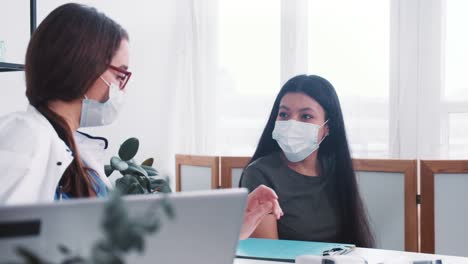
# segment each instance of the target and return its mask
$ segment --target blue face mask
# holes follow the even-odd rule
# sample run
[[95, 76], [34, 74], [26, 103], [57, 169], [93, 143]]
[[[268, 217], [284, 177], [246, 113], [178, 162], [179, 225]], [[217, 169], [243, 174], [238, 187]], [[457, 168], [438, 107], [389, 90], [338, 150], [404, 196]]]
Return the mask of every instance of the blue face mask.
[[321, 126], [309, 123], [301, 122], [294, 120], [289, 120], [285, 121], [276, 121], [272, 136], [278, 143], [287, 159], [292, 162], [298, 162], [303, 160], [319, 148], [319, 144], [326, 138], [327, 134], [319, 141], [318, 137], [320, 128], [326, 124], [328, 120], [323, 124]]
[[109, 87], [109, 99], [103, 103], [90, 99], [85, 96], [82, 102], [81, 117], [80, 123], [80, 127], [88, 127], [109, 125], [117, 119], [119, 113], [122, 106], [124, 102], [124, 92], [116, 85], [112, 83], [107, 82], [101, 77], [100, 77]]

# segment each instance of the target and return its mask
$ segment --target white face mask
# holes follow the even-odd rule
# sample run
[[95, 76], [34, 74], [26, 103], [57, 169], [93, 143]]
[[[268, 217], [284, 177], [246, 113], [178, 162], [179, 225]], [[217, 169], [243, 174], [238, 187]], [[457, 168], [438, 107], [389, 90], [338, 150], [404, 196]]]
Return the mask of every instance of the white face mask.
[[309, 123], [301, 122], [294, 120], [289, 120], [287, 121], [276, 121], [272, 136], [277, 142], [288, 160], [292, 162], [298, 162], [303, 160], [319, 148], [320, 143], [324, 140], [327, 135], [319, 142], [318, 137], [319, 129], [326, 124], [328, 120], [321, 126]]
[[84, 100], [83, 98], [81, 114], [80, 127], [84, 127], [101, 126], [108, 125], [115, 121], [124, 102], [124, 93], [118, 86], [113, 83], [109, 83], [101, 77], [100, 77], [109, 87], [109, 98], [106, 102], [102, 103], [94, 100], [87, 99], [86, 95]]

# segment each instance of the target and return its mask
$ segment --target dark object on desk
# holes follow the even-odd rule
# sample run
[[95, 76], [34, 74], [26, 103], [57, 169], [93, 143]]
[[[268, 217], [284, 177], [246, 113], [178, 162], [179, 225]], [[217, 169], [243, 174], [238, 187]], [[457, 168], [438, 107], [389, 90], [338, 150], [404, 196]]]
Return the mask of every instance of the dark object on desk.
[[24, 69], [24, 65], [20, 64], [8, 63], [4, 62], [0, 62], [0, 72], [6, 72], [19, 71], [23, 71]]
[[31, 221], [26, 221], [4, 222], [0, 222], [0, 239], [5, 238], [27, 237], [28, 236], [36, 236], [40, 234], [41, 224], [40, 220], [35, 220]]
[[323, 256], [342, 255], [347, 254], [349, 252], [354, 248], [352, 247], [346, 246], [348, 247], [341, 247], [333, 248], [329, 250], [325, 250], [323, 253]]

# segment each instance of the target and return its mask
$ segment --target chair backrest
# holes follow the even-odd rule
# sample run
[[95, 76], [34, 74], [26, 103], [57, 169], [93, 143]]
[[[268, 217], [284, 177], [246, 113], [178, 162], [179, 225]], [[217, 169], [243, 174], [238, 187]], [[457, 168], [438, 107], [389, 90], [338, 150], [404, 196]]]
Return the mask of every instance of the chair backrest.
[[227, 157], [221, 156], [221, 188], [237, 188], [239, 185], [240, 178], [242, 174], [244, 168], [248, 163], [252, 157]]
[[466, 225], [468, 221], [468, 160], [421, 160], [421, 251], [425, 253], [432, 253], [448, 255], [468, 256], [468, 249], [467, 245], [468, 229]]
[[202, 156], [188, 155], [176, 154], [175, 158], [176, 168], [176, 191], [189, 191], [200, 190], [215, 189], [219, 188], [219, 157], [215, 156]]
[[354, 159], [353, 163], [362, 199], [367, 210], [370, 224], [375, 236], [378, 248], [395, 250], [418, 251], [418, 231], [417, 204], [416, 200], [417, 194], [417, 162], [414, 160], [385, 160], [363, 159]]
[[[388, 160], [354, 159], [353, 161], [362, 198], [368, 212], [369, 219], [375, 235], [378, 247], [385, 249], [413, 251], [418, 252], [418, 234], [417, 187], [417, 162], [413, 160]], [[216, 188], [218, 183], [217, 178], [218, 160], [214, 157], [182, 155], [176, 155], [177, 169], [176, 173], [177, 191], [199, 189]], [[221, 175], [221, 188], [235, 188], [239, 186], [240, 177], [244, 168], [250, 161], [251, 157], [220, 157]], [[188, 171], [182, 170], [186, 166], [204, 166], [204, 172]]]

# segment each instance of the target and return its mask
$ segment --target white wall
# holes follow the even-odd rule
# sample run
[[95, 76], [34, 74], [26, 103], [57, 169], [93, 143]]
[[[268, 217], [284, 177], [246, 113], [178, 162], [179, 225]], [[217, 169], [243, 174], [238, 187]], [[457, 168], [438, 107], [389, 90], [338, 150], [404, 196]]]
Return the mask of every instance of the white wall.
[[[16, 63], [24, 63], [24, 58], [30, 32], [29, 27], [29, 0], [6, 0], [1, 2], [0, 29], [0, 40], [5, 41], [6, 51], [4, 58], [5, 62]], [[8, 73], [0, 73], [0, 87], [1, 91], [0, 100], [0, 116], [5, 113], [24, 109], [27, 101], [24, 95], [25, 91], [24, 76], [23, 72], [10, 72]]]

